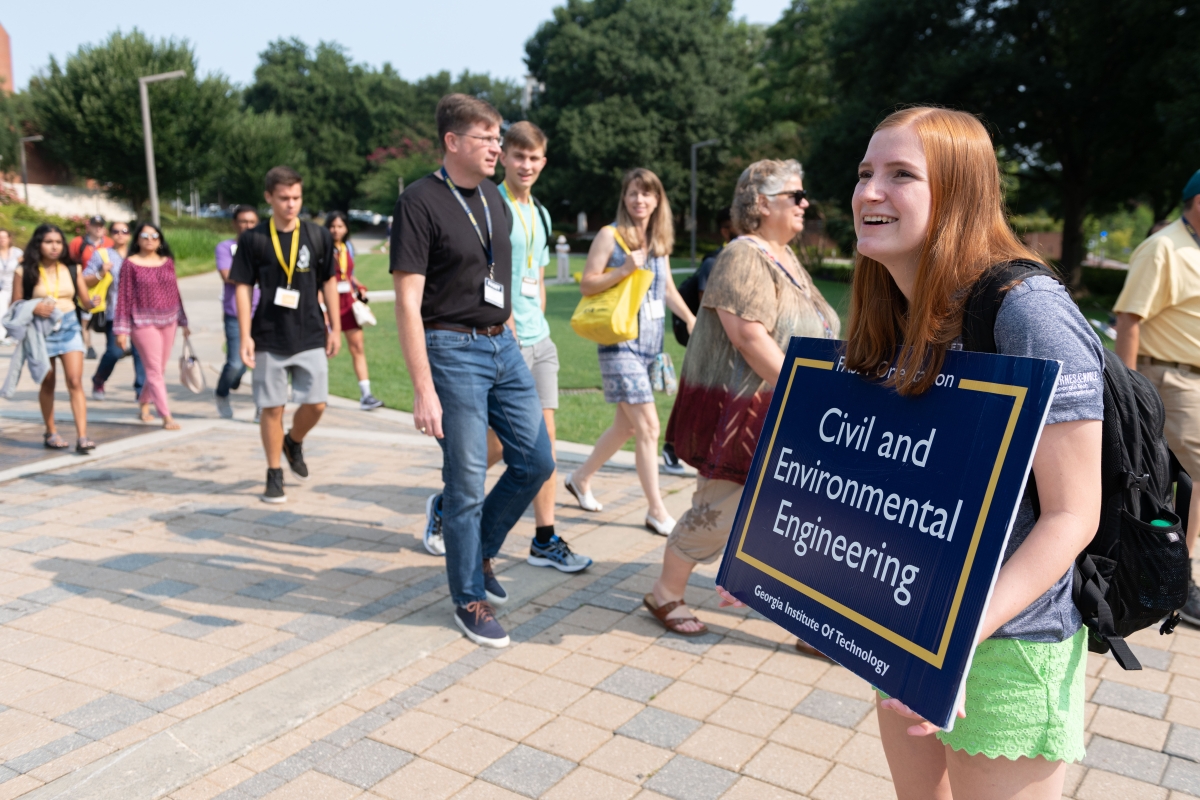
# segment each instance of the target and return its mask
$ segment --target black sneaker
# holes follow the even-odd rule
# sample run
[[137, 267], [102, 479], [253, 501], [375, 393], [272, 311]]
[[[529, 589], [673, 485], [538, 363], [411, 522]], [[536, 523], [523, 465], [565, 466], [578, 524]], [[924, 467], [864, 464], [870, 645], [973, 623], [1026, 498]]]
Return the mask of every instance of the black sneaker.
[[485, 590], [488, 600], [495, 605], [502, 605], [507, 601], [508, 597], [507, 593], [494, 574], [492, 558], [483, 560], [483, 569]]
[[1179, 609], [1180, 617], [1186, 622], [1194, 626], [1200, 627], [1200, 589], [1192, 579], [1189, 583], [1187, 600], [1183, 607]]
[[371, 411], [384, 406], [384, 403], [370, 394], [367, 394], [360, 399], [360, 410]]
[[302, 442], [297, 442], [291, 439], [290, 432], [285, 435], [283, 446], [283, 452], [289, 465], [291, 471], [300, 481], [306, 481], [309, 477], [309, 472], [303, 457], [302, 446]]
[[497, 648], [507, 647], [511, 640], [496, 619], [491, 605], [485, 601], [475, 601], [463, 607], [455, 607], [455, 621], [457, 625], [471, 641], [479, 645]]
[[662, 454], [664, 465], [663, 472], [673, 475], [685, 475], [686, 471], [683, 464], [676, 454], [673, 444], [667, 443], [663, 445]]
[[267, 472], [266, 487], [264, 492], [259, 498], [264, 502], [274, 504], [281, 504], [286, 502], [286, 497], [283, 487], [283, 472], [281, 468], [269, 468]]
[[92, 347], [88, 347], [85, 358], [88, 360], [97, 360], [97, 355], [95, 349]]

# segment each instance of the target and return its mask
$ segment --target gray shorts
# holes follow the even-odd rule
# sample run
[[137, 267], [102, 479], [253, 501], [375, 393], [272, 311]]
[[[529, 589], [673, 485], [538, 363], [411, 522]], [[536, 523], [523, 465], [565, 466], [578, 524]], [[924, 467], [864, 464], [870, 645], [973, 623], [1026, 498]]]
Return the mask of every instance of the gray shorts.
[[253, 395], [256, 406], [260, 408], [271, 408], [284, 406], [288, 401], [288, 385], [290, 377], [293, 401], [300, 404], [324, 404], [328, 399], [328, 360], [323, 348], [315, 348], [287, 356], [258, 351], [252, 381]]
[[533, 376], [537, 393], [543, 409], [557, 409], [559, 405], [558, 394], [558, 381], [559, 363], [557, 349], [551, 338], [547, 337], [529, 346], [521, 346], [521, 353]]

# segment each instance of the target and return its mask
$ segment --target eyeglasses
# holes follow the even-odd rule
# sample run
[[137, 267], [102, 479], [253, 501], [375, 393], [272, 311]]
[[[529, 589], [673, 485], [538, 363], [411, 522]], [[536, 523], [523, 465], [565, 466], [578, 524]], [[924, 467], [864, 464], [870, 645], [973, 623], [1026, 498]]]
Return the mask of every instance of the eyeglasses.
[[794, 190], [790, 191], [781, 192], [765, 195], [770, 197], [785, 196], [790, 196], [793, 198], [794, 204], [798, 206], [801, 202], [805, 200], [807, 196], [806, 190]]
[[113, 228], [110, 232], [114, 235], [128, 235], [131, 231], [127, 228]]
[[456, 133], [456, 135], [477, 139], [497, 147], [501, 146], [503, 141], [502, 137], [492, 136], [483, 136], [466, 133]]
[[138, 239], [147, 240], [158, 240], [160, 237], [158, 233], [154, 232], [144, 232], [139, 235]]

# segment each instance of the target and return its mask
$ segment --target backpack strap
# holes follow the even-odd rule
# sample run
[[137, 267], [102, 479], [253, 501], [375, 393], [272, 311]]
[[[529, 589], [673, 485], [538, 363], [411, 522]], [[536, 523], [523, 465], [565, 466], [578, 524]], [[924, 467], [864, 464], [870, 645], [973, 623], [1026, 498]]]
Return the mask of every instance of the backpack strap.
[[533, 203], [538, 210], [538, 215], [542, 220], [545, 227], [547, 246], [550, 242], [552, 237], [552, 228], [549, 215], [547, 210], [544, 206], [536, 197], [531, 195], [531, 199]]
[[1029, 260], [1015, 260], [994, 265], [986, 270], [972, 287], [964, 305], [962, 323], [962, 342], [964, 350], [976, 352], [998, 353], [993, 331], [1001, 307], [1008, 291], [1031, 276], [1041, 275], [1058, 280], [1058, 276], [1043, 265]]

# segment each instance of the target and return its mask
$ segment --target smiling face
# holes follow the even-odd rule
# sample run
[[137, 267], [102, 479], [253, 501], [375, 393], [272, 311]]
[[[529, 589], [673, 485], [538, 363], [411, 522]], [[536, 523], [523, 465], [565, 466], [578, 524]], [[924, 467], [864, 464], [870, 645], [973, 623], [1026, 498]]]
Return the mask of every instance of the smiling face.
[[911, 126], [880, 129], [873, 135], [860, 166], [852, 203], [858, 252], [881, 263], [896, 277], [896, 269], [911, 271], [914, 278], [918, 259], [927, 237], [932, 214], [932, 198], [926, 156], [917, 134]]
[[504, 150], [500, 160], [505, 168], [505, 180], [513, 187], [527, 192], [537, 180], [546, 163], [546, 157], [542, 149], [530, 150], [510, 144], [508, 149]]
[[628, 215], [634, 222], [640, 223], [648, 221], [659, 205], [657, 194], [637, 180], [632, 180], [629, 185], [623, 197], [623, 201]]

